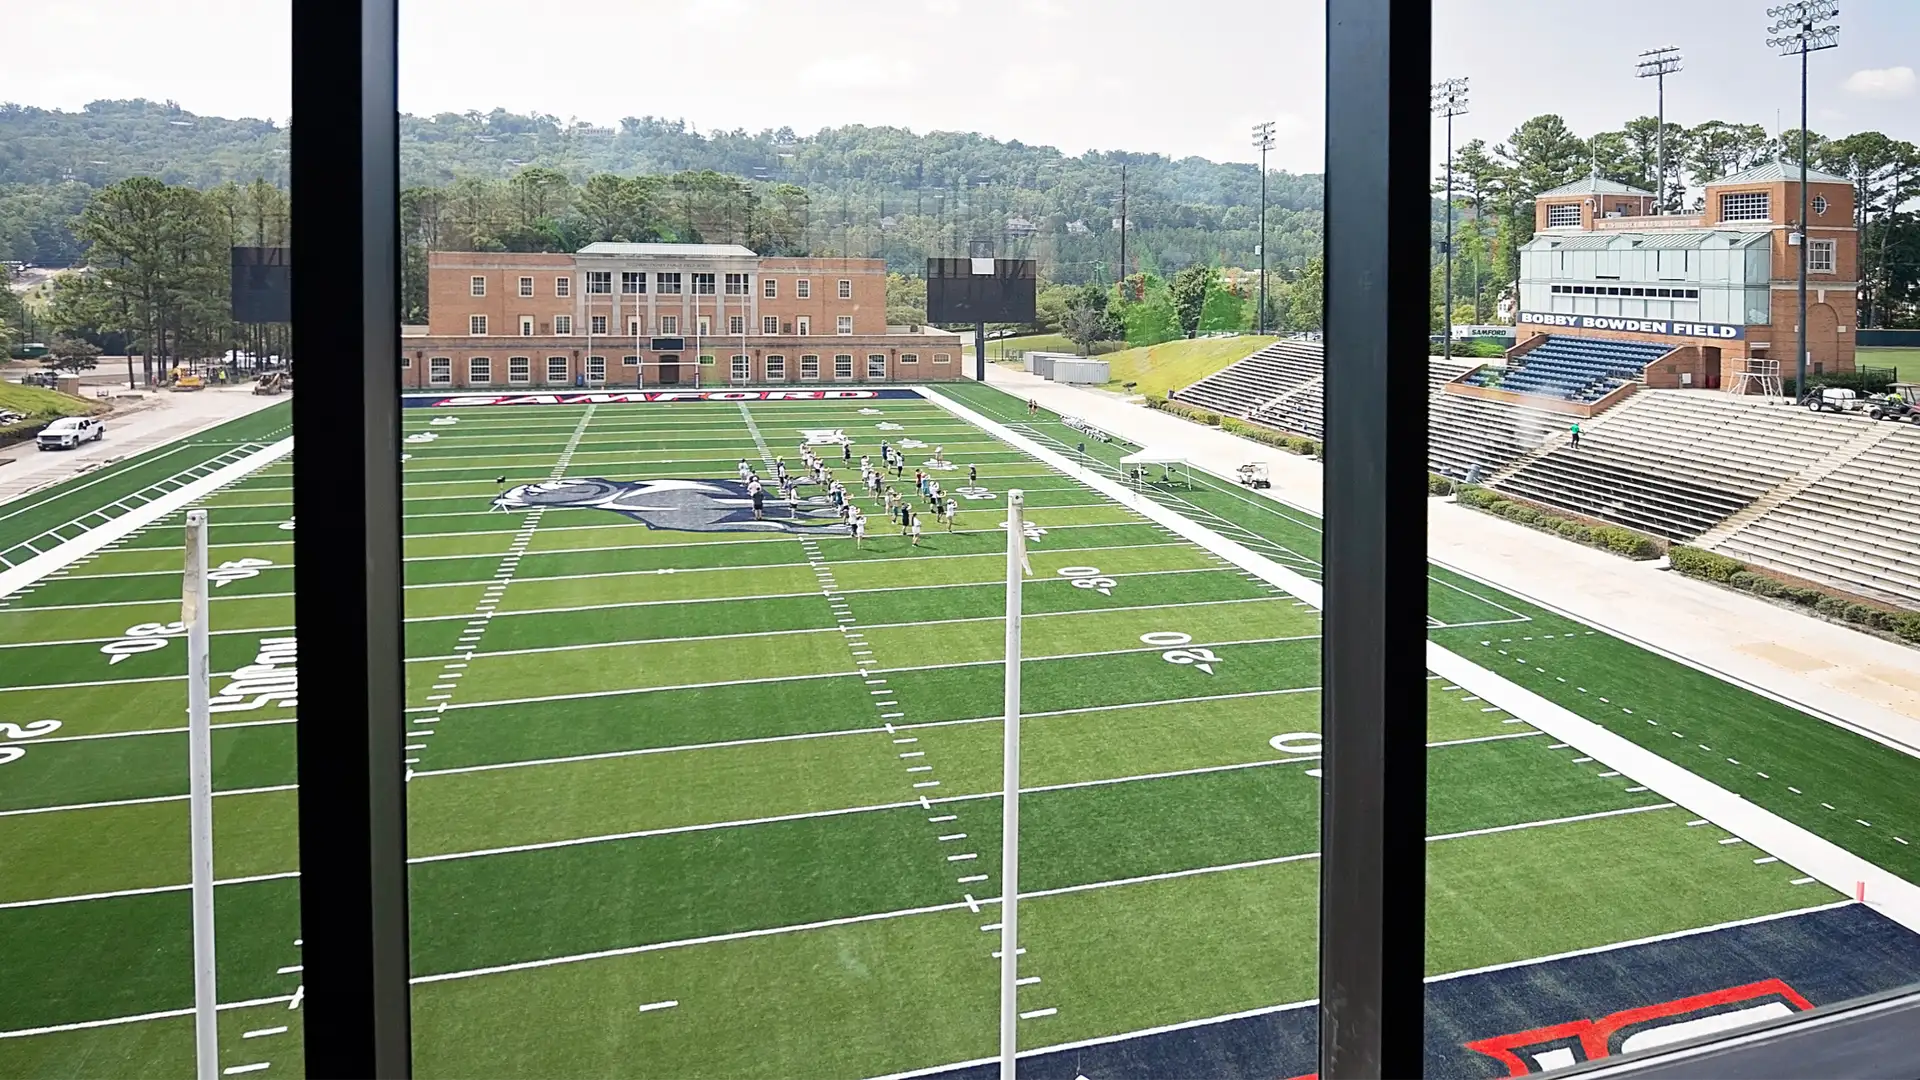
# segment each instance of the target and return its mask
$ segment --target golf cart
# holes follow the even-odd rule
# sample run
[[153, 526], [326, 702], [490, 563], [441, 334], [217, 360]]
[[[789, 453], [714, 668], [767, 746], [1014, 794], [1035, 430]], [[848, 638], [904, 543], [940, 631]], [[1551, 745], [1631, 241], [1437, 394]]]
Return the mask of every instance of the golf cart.
[[1238, 467], [1236, 471], [1239, 484], [1254, 489], [1270, 489], [1271, 485], [1269, 467], [1266, 462], [1251, 462]]
[[1824, 386], [1813, 387], [1799, 402], [1813, 412], [1831, 411], [1837, 413], [1859, 412], [1862, 402], [1853, 389]]
[[1875, 420], [1905, 420], [1920, 424], [1920, 384], [1903, 383], [1892, 385], [1887, 393], [1871, 400], [1868, 407], [1869, 415]]

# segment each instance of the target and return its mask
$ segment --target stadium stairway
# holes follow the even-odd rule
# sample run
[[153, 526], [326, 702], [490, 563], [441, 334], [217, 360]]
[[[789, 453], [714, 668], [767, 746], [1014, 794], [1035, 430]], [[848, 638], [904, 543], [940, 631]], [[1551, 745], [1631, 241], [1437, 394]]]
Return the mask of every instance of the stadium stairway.
[[1753, 512], [1729, 520], [1724, 527], [1700, 538], [1700, 546], [1752, 563], [1920, 610], [1920, 469], [1920, 431], [1905, 425], [1881, 424], [1863, 432], [1848, 445], [1784, 485]]

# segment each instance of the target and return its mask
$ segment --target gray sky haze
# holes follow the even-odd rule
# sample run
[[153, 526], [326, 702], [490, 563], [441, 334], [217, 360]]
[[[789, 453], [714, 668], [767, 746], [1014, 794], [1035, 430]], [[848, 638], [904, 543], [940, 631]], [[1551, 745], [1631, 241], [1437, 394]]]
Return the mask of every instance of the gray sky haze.
[[[1186, 8], [1135, 0], [683, 0], [585, 8], [510, 0], [402, 0], [402, 108], [415, 113], [503, 108], [612, 124], [625, 115], [684, 119], [700, 130], [789, 126], [802, 133], [852, 123], [970, 131], [1078, 152], [1095, 147], [1252, 161], [1247, 129], [1259, 119], [1277, 120], [1273, 167], [1312, 172], [1321, 165], [1324, 24], [1321, 0], [1276, 0]], [[1653, 110], [1653, 86], [1632, 78], [1636, 52], [1658, 45], [1679, 45], [1688, 66], [1668, 84], [1668, 118], [1683, 125], [1714, 119], [1796, 127], [1798, 64], [1765, 48], [1768, 0], [1678, 0], [1656, 7], [1665, 20], [1636, 26], [1574, 0], [1436, 0], [1435, 73], [1472, 79], [1471, 113], [1457, 120], [1456, 139], [1502, 140], [1526, 116], [1557, 111], [1583, 136]], [[63, 0], [9, 10], [7, 36], [16, 46], [0, 69], [0, 99], [66, 110], [100, 98], [174, 99], [195, 113], [284, 119], [289, 111], [288, 15], [280, 0]], [[1813, 56], [1811, 127], [1835, 135], [1871, 128], [1920, 141], [1920, 1], [1851, 0], [1843, 6], [1841, 48]]]

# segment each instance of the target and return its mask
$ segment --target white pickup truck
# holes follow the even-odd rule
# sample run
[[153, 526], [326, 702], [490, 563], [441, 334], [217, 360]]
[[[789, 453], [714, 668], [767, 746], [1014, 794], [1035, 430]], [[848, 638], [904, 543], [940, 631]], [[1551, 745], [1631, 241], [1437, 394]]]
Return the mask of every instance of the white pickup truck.
[[57, 420], [47, 426], [37, 435], [37, 445], [40, 450], [77, 448], [82, 442], [102, 440], [106, 429], [103, 421], [90, 417], [69, 417]]

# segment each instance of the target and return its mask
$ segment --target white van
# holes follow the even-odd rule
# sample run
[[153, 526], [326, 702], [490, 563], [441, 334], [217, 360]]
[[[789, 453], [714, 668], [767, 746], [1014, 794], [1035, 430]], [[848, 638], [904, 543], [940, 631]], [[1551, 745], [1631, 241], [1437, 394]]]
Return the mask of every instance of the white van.
[[37, 443], [40, 450], [77, 448], [82, 442], [102, 440], [105, 430], [104, 423], [92, 417], [70, 417], [57, 420], [50, 424], [38, 434]]

